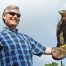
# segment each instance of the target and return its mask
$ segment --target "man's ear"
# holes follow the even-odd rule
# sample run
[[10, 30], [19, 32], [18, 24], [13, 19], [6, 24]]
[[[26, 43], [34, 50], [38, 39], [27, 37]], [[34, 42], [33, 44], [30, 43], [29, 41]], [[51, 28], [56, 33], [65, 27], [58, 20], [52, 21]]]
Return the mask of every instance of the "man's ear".
[[5, 21], [6, 18], [5, 14], [4, 16], [3, 14], [2, 19], [4, 19]]
[[4, 16], [3, 14], [2, 19], [5, 19], [5, 15]]
[[5, 15], [2, 15], [2, 19], [4, 22], [5, 24], [5, 19], [6, 19]]

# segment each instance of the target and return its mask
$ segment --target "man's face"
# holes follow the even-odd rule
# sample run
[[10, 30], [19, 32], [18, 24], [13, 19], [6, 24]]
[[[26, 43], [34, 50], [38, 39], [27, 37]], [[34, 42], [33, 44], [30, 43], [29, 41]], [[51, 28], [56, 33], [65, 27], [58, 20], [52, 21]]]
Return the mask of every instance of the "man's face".
[[5, 23], [8, 27], [12, 28], [16, 28], [20, 20], [20, 14], [19, 10], [13, 9], [12, 10], [8, 10], [6, 11], [4, 16], [3, 17], [5, 21]]

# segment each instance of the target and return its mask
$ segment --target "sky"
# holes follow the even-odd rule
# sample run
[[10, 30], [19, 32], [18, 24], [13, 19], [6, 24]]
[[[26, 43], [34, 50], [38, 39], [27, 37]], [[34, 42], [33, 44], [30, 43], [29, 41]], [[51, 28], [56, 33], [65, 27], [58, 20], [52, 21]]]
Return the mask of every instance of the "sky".
[[[14, 5], [12, 4], [17, 5], [20, 7], [21, 17], [20, 23], [17, 28], [19, 29], [19, 32], [24, 33], [30, 36], [42, 44], [43, 46], [48, 47], [56, 47], [57, 43], [56, 36], [56, 28], [57, 24], [59, 21], [61, 17], [59, 13], [57, 12], [63, 9], [66, 9], [66, 1], [64, 0], [1, 0], [0, 3], [0, 31], [3, 29], [4, 25], [2, 19], [2, 13], [5, 7], [9, 5]], [[41, 57], [33, 56], [33, 66], [44, 66], [44, 64], [51, 63], [55, 61], [56, 62], [59, 64], [58, 66], [60, 66], [60, 63], [61, 60], [58, 61], [51, 58], [53, 57], [50, 55], [42, 55]], [[66, 60], [66, 59], [64, 59], [62, 60], [65, 66], [66, 66], [65, 62]]]

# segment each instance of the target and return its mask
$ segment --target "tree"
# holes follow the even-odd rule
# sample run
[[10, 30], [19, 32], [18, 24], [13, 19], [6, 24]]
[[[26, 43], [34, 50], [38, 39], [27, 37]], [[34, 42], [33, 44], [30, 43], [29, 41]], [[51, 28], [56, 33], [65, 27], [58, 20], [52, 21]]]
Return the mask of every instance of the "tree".
[[[54, 62], [50, 63], [52, 64], [46, 64], [43, 66], [58, 66], [58, 63]], [[64, 66], [62, 62], [61, 60], [61, 66]]]
[[58, 63], [54, 62], [50, 63], [52, 64], [46, 64], [43, 66], [58, 66]]

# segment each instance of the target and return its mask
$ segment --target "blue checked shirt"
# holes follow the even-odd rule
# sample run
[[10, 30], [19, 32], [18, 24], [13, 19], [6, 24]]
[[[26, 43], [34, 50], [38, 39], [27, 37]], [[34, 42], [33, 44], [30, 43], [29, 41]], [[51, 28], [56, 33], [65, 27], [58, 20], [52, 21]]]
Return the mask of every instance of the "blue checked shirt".
[[46, 48], [44, 47], [36, 41], [30, 37], [24, 34], [18, 33], [18, 31], [13, 31], [13, 30], [9, 28], [5, 28], [1, 33], [0, 31], [0, 66], [33, 66], [33, 62], [32, 57], [34, 55], [42, 56], [40, 55], [44, 54], [44, 52]]

